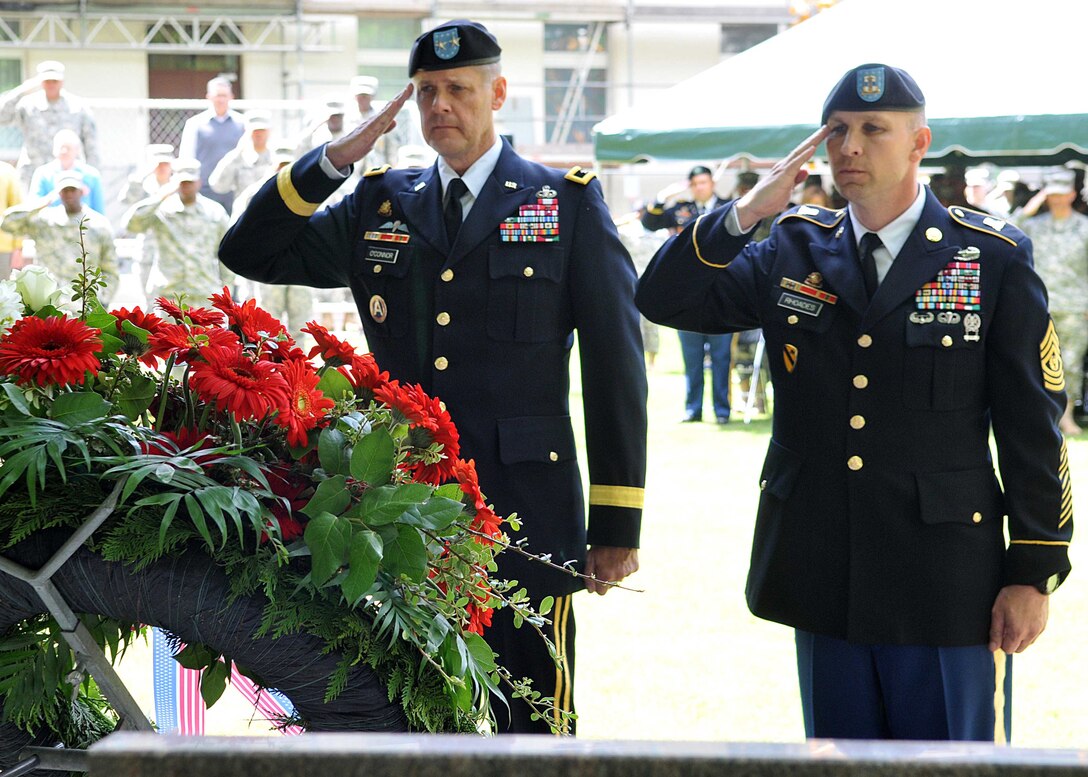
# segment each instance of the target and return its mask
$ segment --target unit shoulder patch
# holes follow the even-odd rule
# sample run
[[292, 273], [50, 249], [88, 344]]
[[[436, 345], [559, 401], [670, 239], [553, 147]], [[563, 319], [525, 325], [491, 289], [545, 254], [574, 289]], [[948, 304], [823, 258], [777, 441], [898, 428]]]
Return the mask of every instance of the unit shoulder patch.
[[392, 169], [392, 165], [388, 164], [385, 164], [381, 166], [368, 169], [363, 175], [364, 178], [379, 176], [385, 174], [388, 170]]
[[963, 226], [998, 238], [1012, 245], [1017, 245], [1024, 236], [1020, 230], [1010, 222], [991, 215], [960, 206], [949, 206], [948, 212], [952, 219], [957, 223]]
[[812, 205], [802, 205], [788, 211], [778, 218], [776, 224], [780, 224], [789, 219], [797, 219], [818, 225], [825, 228], [833, 228], [841, 222], [846, 214], [846, 209], [834, 210]]
[[574, 166], [564, 176], [565, 179], [579, 184], [584, 186], [596, 177], [596, 173], [592, 171], [583, 169], [579, 166]]

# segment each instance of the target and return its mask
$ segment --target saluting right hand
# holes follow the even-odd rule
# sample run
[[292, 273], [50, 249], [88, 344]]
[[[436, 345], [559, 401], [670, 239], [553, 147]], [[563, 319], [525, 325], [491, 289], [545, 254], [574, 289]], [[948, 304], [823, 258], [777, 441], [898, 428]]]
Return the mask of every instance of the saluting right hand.
[[794, 187], [804, 181], [808, 176], [808, 171], [803, 166], [811, 159], [818, 147], [830, 134], [829, 128], [824, 125], [795, 148], [787, 157], [775, 164], [767, 174], [761, 178], [757, 184], [737, 202], [736, 207], [739, 224], [742, 230], [746, 232], [764, 218], [778, 214], [788, 206]]
[[371, 151], [381, 136], [396, 127], [395, 116], [413, 93], [413, 86], [410, 82], [397, 96], [387, 104], [375, 116], [364, 122], [342, 137], [329, 143], [326, 148], [326, 157], [336, 168], [341, 169], [361, 160]]

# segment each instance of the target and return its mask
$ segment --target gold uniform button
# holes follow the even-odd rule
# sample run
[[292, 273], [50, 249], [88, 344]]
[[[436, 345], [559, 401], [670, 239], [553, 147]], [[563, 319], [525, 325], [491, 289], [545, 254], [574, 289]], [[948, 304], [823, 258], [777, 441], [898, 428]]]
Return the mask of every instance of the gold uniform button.
[[557, 462], [559, 457], [557, 452], [553, 451], [552, 451], [550, 452], [549, 453], [549, 459], [553, 462]]
[[847, 464], [849, 469], [853, 471], [858, 471], [862, 469], [864, 465], [863, 461], [861, 457], [855, 455], [849, 458]]
[[854, 387], [858, 389], [865, 389], [868, 385], [869, 381], [867, 376], [859, 374], [855, 376], [852, 381]]
[[373, 268], [373, 273], [375, 274], [379, 274], [382, 270], [382, 266], [380, 265], [374, 265]]
[[974, 512], [972, 516], [972, 521], [977, 524], [982, 522], [983, 518], [982, 514], [979, 512]]
[[523, 275], [528, 278], [532, 277], [534, 274], [534, 270], [532, 266], [528, 266], [523, 269]]
[[873, 341], [871, 336], [868, 334], [863, 334], [857, 339], [857, 343], [860, 347], [865, 348], [870, 347]]
[[850, 418], [849, 423], [852, 429], [856, 430], [860, 430], [864, 427], [866, 423], [866, 419], [861, 415], [855, 415]]
[[441, 326], [446, 326], [450, 323], [451, 319], [449, 313], [444, 311], [439, 313], [436, 317], [437, 323]]
[[792, 314], [788, 316], [787, 321], [789, 324], [794, 325], [799, 322], [799, 317]]
[[442, 371], [446, 370], [448, 366], [448, 359], [442, 355], [434, 360], [434, 365], [437, 370]]
[[443, 282], [450, 282], [454, 277], [454, 272], [450, 269], [446, 269], [441, 273], [440, 277]]
[[949, 347], [953, 345], [953, 338], [949, 335], [944, 335], [941, 340], [941, 344], [945, 347]]

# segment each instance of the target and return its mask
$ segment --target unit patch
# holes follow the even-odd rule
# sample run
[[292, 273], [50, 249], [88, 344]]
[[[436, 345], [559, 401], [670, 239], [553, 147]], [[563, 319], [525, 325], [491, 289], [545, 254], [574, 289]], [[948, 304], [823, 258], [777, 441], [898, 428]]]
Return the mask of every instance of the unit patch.
[[1040, 355], [1044, 389], [1056, 393], [1065, 390], [1065, 379], [1059, 341], [1052, 319], [1049, 323], [1045, 334], [1040, 344]]
[[382, 323], [386, 320], [388, 312], [387, 306], [385, 300], [379, 295], [373, 295], [369, 302], [369, 311], [373, 319], [377, 323]]
[[536, 203], [519, 206], [518, 215], [506, 219], [499, 225], [502, 242], [559, 242], [559, 209], [557, 191], [546, 185], [536, 193]]
[[793, 344], [784, 344], [783, 355], [784, 364], [787, 372], [792, 373], [796, 367], [798, 355], [798, 349]]
[[955, 260], [948, 263], [938, 274], [935, 280], [923, 285], [915, 294], [916, 307], [920, 310], [980, 310], [980, 263], [976, 261], [961, 261]]
[[782, 307], [789, 309], [815, 317], [820, 315], [824, 304], [805, 297], [787, 292], [783, 292], [777, 304]]

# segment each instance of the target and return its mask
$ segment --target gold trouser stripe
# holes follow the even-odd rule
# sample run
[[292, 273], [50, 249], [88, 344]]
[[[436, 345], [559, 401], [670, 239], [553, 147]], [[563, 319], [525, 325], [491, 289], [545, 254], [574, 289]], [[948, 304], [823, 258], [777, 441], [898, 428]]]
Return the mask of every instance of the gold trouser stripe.
[[311, 203], [304, 200], [295, 188], [291, 179], [291, 171], [294, 164], [289, 164], [279, 170], [277, 174], [277, 190], [284, 203], [292, 213], [307, 218], [313, 215], [321, 203]]
[[566, 643], [567, 623], [572, 599], [571, 595], [556, 598], [553, 619], [553, 632], [552, 637], [557, 653], [556, 676], [554, 696], [553, 727], [557, 732], [568, 733], [566, 724], [559, 712], [570, 712], [570, 708], [572, 692], [569, 665], [566, 654]]
[[998, 745], [1008, 745], [1008, 739], [1005, 727], [1005, 707], [1006, 701], [1004, 688], [1006, 673], [1006, 665], [1007, 655], [999, 649], [993, 653], [995, 672], [994, 711], [995, 715], [994, 743]]
[[595, 485], [591, 484], [589, 494], [589, 504], [592, 505], [642, 509], [644, 504], [644, 489], [636, 487]]
[[1040, 545], [1049, 546], [1069, 546], [1071, 542], [1065, 541], [1017, 540], [1012, 540], [1010, 544]]

